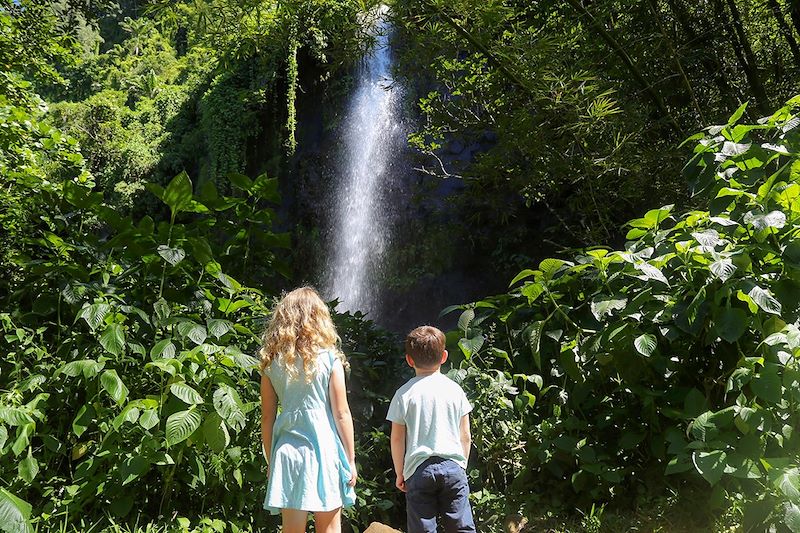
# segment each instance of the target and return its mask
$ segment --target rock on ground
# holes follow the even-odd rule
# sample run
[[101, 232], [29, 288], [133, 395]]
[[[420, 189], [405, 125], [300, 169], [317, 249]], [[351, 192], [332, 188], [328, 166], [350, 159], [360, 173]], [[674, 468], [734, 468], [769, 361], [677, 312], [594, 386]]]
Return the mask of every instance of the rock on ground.
[[377, 522], [372, 522], [364, 532], [365, 533], [403, 533], [398, 530], [393, 528]]

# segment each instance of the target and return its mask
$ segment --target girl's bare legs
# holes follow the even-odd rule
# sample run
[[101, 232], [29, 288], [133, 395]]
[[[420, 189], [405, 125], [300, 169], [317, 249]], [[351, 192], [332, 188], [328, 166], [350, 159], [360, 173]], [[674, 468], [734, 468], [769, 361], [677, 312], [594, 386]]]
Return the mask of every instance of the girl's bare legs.
[[314, 513], [315, 528], [317, 533], [341, 533], [341, 507], [331, 511], [319, 512]]
[[291, 509], [281, 509], [282, 519], [282, 533], [305, 533], [308, 513], [306, 511]]

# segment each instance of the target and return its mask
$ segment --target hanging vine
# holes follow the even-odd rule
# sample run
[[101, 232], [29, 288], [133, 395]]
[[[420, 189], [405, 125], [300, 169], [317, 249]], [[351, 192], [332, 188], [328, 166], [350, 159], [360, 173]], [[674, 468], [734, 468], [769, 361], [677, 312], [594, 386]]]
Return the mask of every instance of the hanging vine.
[[287, 138], [285, 144], [289, 156], [293, 155], [296, 149], [296, 97], [298, 70], [297, 57], [298, 43], [296, 27], [293, 24], [290, 31], [289, 46], [289, 51], [287, 61]]

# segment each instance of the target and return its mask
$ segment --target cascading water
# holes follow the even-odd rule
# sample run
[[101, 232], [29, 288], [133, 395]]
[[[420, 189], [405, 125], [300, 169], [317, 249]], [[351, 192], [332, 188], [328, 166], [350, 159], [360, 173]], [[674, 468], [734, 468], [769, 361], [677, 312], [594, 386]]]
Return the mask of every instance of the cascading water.
[[388, 25], [383, 15], [376, 28], [377, 44], [373, 52], [367, 56], [358, 71], [356, 85], [341, 128], [343, 148], [338, 164], [336, 193], [332, 196], [329, 261], [323, 278], [327, 298], [339, 298], [340, 310], [361, 311], [376, 319], [380, 313], [380, 299], [381, 271], [391, 239], [391, 220], [390, 191], [395, 188], [392, 165], [397, 155], [405, 148], [405, 137], [399, 112], [400, 89], [392, 83]]

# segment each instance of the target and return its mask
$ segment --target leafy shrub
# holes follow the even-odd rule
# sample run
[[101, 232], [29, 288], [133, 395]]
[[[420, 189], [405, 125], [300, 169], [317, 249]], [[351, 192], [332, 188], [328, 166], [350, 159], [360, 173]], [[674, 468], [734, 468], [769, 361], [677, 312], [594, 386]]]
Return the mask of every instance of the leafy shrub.
[[[522, 425], [521, 430], [495, 432], [511, 451], [518, 441], [524, 449], [524, 469], [504, 468], [515, 480], [492, 486], [497, 490], [508, 490], [517, 504], [533, 507], [543, 501], [558, 505], [576, 493], [583, 502], [604, 501], [660, 486], [664, 473], [668, 484], [701, 477], [719, 493], [722, 489], [744, 495], [744, 526], [782, 522], [794, 531], [800, 530], [800, 468], [798, 424], [800, 333], [798, 326], [800, 251], [797, 240], [800, 224], [800, 96], [756, 125], [740, 124], [744, 105], [724, 125], [711, 127], [689, 139], [698, 142], [684, 172], [694, 192], [707, 198], [708, 209], [675, 214], [669, 205], [630, 222], [625, 250], [587, 249], [567, 259], [545, 259], [538, 268], [521, 272], [513, 281], [510, 292], [464, 306], [458, 331], [448, 336], [465, 357], [457, 376], [488, 375], [505, 394], [482, 415], [487, 403], [476, 409], [476, 427], [496, 425], [498, 408]], [[483, 452], [498, 444], [475, 442], [489, 461], [482, 469], [489, 473], [499, 465]]]
[[[285, 270], [272, 249], [289, 244], [285, 235], [271, 233], [272, 210], [257, 205], [278, 200], [275, 179], [231, 175], [231, 182], [241, 193], [236, 197], [218, 196], [210, 182], [195, 196], [188, 176], [180, 173], [165, 189], [151, 184], [150, 189], [168, 208], [167, 219], [158, 223], [148, 216], [136, 223], [103, 204], [103, 197], [72, 180], [46, 186], [34, 183], [40, 213], [47, 204], [51, 211], [38, 219], [40, 226], [19, 240], [22, 252], [13, 258], [19, 272], [3, 302], [0, 374], [0, 456], [0, 477], [6, 486], [0, 493], [0, 521], [9, 532], [25, 531], [32, 516], [41, 527], [105, 517], [163, 516], [178, 509], [183, 516], [218, 515], [242, 525], [274, 520], [259, 515], [264, 478], [259, 426], [257, 360], [253, 355], [276, 288], [267, 286], [267, 292], [247, 287], [227, 272], [235, 270], [251, 277], [265, 269]], [[352, 365], [350, 383], [357, 422], [361, 482], [358, 492], [360, 508], [349, 513], [350, 521], [363, 527], [377, 515], [393, 519], [399, 514], [399, 495], [387, 481], [391, 465], [384, 418], [389, 396], [401, 378], [397, 339], [358, 315], [336, 314], [336, 320]]]

